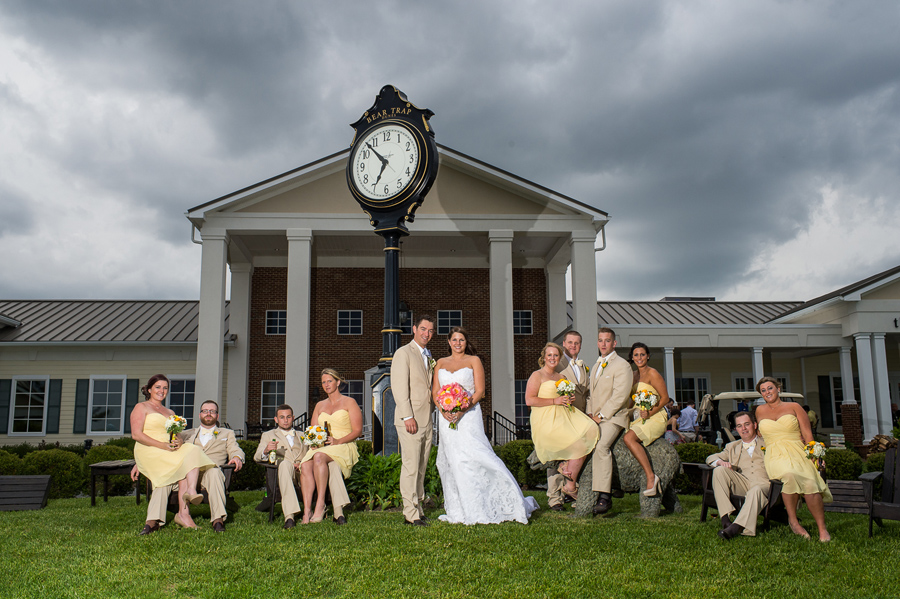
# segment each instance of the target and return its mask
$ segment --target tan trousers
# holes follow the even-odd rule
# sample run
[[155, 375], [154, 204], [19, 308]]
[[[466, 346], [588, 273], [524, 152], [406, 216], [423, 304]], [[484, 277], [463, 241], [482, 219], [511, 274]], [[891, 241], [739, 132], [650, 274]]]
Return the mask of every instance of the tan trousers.
[[552, 467], [547, 469], [547, 491], [548, 503], [550, 507], [557, 505], [563, 505], [564, 499], [562, 489], [566, 482], [565, 477], [559, 473], [556, 468]]
[[[211, 520], [225, 519], [227, 515], [225, 507], [225, 475], [219, 467], [206, 469], [200, 473], [199, 480], [200, 488], [206, 489], [209, 497], [210, 511]], [[154, 488], [148, 503], [147, 520], [157, 520], [165, 523], [170, 492], [178, 492], [178, 483], [164, 487]]]
[[742, 534], [748, 536], [755, 536], [758, 516], [768, 503], [768, 495], [770, 488], [770, 483], [759, 484], [751, 486], [747, 478], [742, 474], [728, 468], [720, 466], [713, 469], [712, 478], [712, 486], [720, 516], [730, 514], [736, 510], [730, 499], [730, 494], [745, 496], [745, 501], [736, 518], [732, 519], [734, 523], [744, 528]]
[[[281, 502], [284, 519], [294, 518], [302, 510], [293, 481], [300, 483], [301, 478], [299, 470], [295, 469], [292, 463], [283, 459], [278, 465], [277, 474], [278, 485], [282, 498]], [[329, 467], [329, 477], [328, 486], [335, 518], [343, 515], [342, 507], [350, 503], [340, 466], [332, 460], [328, 463]]]
[[600, 438], [594, 450], [592, 461], [592, 490], [596, 492], [611, 493], [611, 488], [613, 472], [613, 460], [611, 452], [611, 447], [617, 439], [619, 434], [624, 428], [608, 420], [604, 420], [599, 423]]
[[429, 421], [427, 430], [423, 432], [420, 424], [419, 431], [413, 435], [408, 433], [404, 425], [395, 425], [398, 434], [402, 464], [399, 484], [403, 503], [403, 511], [405, 519], [411, 522], [424, 517], [422, 502], [424, 498], [424, 480], [432, 443], [432, 431]]

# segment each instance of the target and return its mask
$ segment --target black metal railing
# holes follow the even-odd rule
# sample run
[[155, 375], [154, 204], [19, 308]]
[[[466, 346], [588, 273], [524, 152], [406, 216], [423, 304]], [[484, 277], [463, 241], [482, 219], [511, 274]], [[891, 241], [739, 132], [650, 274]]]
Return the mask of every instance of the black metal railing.
[[303, 431], [310, 425], [309, 418], [309, 412], [304, 412], [298, 416], [294, 419], [293, 424], [294, 429]]
[[514, 440], [531, 438], [530, 424], [520, 425], [500, 414], [494, 410], [491, 419], [492, 441], [494, 445], [501, 445]]

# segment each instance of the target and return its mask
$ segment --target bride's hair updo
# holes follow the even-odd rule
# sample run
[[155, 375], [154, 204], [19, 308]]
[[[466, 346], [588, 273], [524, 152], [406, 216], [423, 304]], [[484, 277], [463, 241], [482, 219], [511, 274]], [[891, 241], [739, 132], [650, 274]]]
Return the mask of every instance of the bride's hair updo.
[[538, 364], [542, 367], [545, 365], [545, 360], [546, 352], [548, 348], [556, 348], [559, 353], [560, 359], [562, 359], [564, 352], [563, 348], [559, 345], [553, 342], [549, 342], [542, 348]]
[[330, 376], [335, 379], [339, 383], [343, 383], [345, 380], [335, 369], [331, 368], [326, 368], [322, 371], [320, 376], [324, 376], [326, 375]]
[[141, 388], [140, 390], [146, 401], [150, 399], [150, 390], [157, 382], [161, 381], [165, 381], [167, 385], [171, 386], [169, 379], [165, 375], [161, 374], [156, 374], [149, 379], [146, 385]]
[[473, 344], [470, 340], [467, 330], [460, 326], [456, 326], [451, 328], [450, 332], [448, 336], [448, 342], [456, 332], [457, 333], [461, 334], [464, 338], [466, 342], [465, 354], [473, 356], [477, 356], [477, 350]]

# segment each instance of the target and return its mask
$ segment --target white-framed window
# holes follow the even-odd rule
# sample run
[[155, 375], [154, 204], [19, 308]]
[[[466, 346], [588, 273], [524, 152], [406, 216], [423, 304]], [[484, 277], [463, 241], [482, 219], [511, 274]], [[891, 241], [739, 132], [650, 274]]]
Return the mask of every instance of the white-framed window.
[[125, 394], [126, 375], [91, 375], [90, 380], [88, 412], [89, 416], [88, 434], [122, 435], [124, 430]]
[[453, 327], [462, 327], [462, 310], [437, 310], [437, 329], [436, 333], [440, 335], [449, 335], [450, 331]]
[[266, 380], [261, 382], [261, 405], [260, 416], [261, 422], [270, 421], [275, 418], [277, 406], [285, 403], [285, 384], [284, 380]]
[[195, 395], [195, 378], [192, 376], [180, 376], [176, 377], [168, 377], [170, 381], [170, 388], [167, 402], [169, 409], [173, 410], [176, 414], [186, 419], [188, 423], [188, 428], [193, 428], [193, 415]]
[[363, 335], [363, 310], [337, 310], [337, 335]]
[[681, 408], [693, 400], [698, 408], [703, 396], [709, 392], [709, 382], [710, 376], [707, 374], [697, 374], [685, 373], [680, 377], [676, 377], [675, 382], [675, 399]]
[[347, 380], [340, 386], [340, 392], [345, 395], [354, 399], [362, 411], [364, 406], [365, 381], [361, 380]]
[[514, 335], [533, 335], [532, 310], [513, 310], [513, 331]]
[[[834, 421], [834, 428], [842, 431], [842, 414], [841, 409], [844, 398], [843, 383], [842, 376], [838, 373], [829, 373], [832, 394]], [[858, 400], [860, 396], [859, 381], [859, 377], [853, 376], [854, 394], [854, 398]], [[821, 426], [821, 414], [819, 414], [820, 420], [819, 426]]]
[[12, 378], [10, 408], [9, 435], [41, 435], [45, 434], [47, 408], [49, 397], [49, 376], [23, 376]]
[[[753, 392], [758, 381], [754, 379], [751, 373], [732, 373], [732, 387], [733, 391], [745, 392]], [[773, 375], [774, 378], [781, 383], [783, 391], [789, 392], [789, 374], [782, 373]]]
[[287, 310], [266, 310], [266, 335], [286, 335]]
[[527, 405], [525, 399], [527, 383], [527, 379], [516, 379], [514, 382], [515, 420], [517, 426], [525, 426], [529, 424], [530, 413], [530, 409]]
[[399, 315], [401, 334], [404, 335], [412, 335], [414, 326], [413, 321], [414, 316], [412, 310], [407, 311], [400, 311]]

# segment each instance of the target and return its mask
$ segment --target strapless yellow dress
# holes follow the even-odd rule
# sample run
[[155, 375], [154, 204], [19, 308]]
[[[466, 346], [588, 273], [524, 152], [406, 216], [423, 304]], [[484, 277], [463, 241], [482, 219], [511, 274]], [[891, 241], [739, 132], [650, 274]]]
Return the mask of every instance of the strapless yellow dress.
[[[630, 425], [630, 430], [634, 431], [645, 447], [649, 445], [664, 434], [666, 429], [667, 419], [666, 411], [662, 409], [645, 421], [647, 422], [642, 422], [639, 414]], [[660, 397], [659, 392], [650, 384], [639, 382], [632, 390], [632, 395], [642, 390], [646, 390]]]
[[[562, 404], [542, 407], [532, 407], [530, 417], [532, 436], [538, 458], [543, 463], [558, 460], [575, 459], [586, 455], [592, 451], [599, 438], [599, 427], [590, 417], [577, 409], [570, 409]], [[539, 398], [557, 398], [556, 381], [546, 381], [541, 384], [538, 393]]]
[[[184, 479], [190, 470], [198, 467], [201, 471], [216, 466], [203, 451], [201, 447], [193, 444], [184, 444], [176, 451], [169, 451], [145, 445], [137, 442], [134, 447], [134, 457], [140, 472], [149, 478], [154, 488], [167, 486]], [[166, 416], [156, 413], [151, 413], [146, 416], [143, 427], [143, 432], [155, 440], [165, 442], [169, 442], [169, 434], [165, 429]]]
[[776, 420], [764, 419], [759, 422], [759, 432], [765, 440], [765, 453], [764, 457], [765, 467], [769, 477], [783, 482], [782, 494], [812, 494], [821, 493], [825, 503], [830, 503], [833, 499], [829, 489], [811, 460], [807, 458], [797, 419], [793, 414], [785, 414]]
[[[319, 448], [311, 448], [301, 460], [301, 464], [311, 459], [317, 452], [322, 452], [330, 456], [339, 466], [345, 479], [349, 477], [353, 467], [359, 458], [356, 442], [350, 442], [342, 444], [326, 446]], [[341, 409], [331, 414], [323, 413], [319, 415], [319, 425], [323, 426], [328, 422], [332, 437], [338, 438], [348, 435], [352, 429], [348, 410]]]

